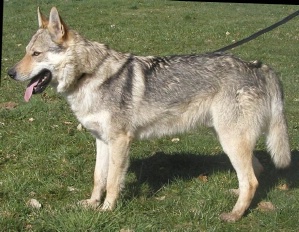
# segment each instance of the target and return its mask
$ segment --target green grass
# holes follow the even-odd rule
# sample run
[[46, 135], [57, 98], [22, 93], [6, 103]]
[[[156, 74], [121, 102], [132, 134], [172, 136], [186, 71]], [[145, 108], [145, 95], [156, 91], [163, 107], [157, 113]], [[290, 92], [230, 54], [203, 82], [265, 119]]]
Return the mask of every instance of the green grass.
[[[298, 55], [299, 47], [299, 27], [298, 18], [232, 51], [236, 55], [249, 60], [259, 59], [269, 64], [279, 72], [284, 86], [287, 117], [292, 151], [292, 167], [286, 171], [277, 171], [272, 164], [262, 139], [257, 146], [256, 154], [266, 169], [260, 178], [260, 186], [250, 208], [244, 218], [238, 222], [231, 224], [221, 222], [218, 217], [221, 212], [230, 211], [237, 198], [228, 193], [228, 189], [237, 187], [237, 179], [228, 159], [223, 153], [219, 144], [211, 131], [205, 128], [183, 135], [176, 136], [181, 140], [174, 144], [171, 137], [147, 141], [137, 141], [133, 143], [131, 151], [131, 164], [126, 181], [126, 187], [115, 211], [108, 213], [82, 209], [76, 206], [77, 201], [89, 197], [92, 187], [92, 180], [95, 157], [95, 147], [93, 139], [89, 133], [84, 130], [80, 131], [76, 129], [78, 123], [70, 111], [64, 99], [49, 88], [41, 95], [35, 95], [29, 103], [22, 101], [25, 85], [13, 81], [6, 75], [8, 68], [22, 58], [26, 46], [37, 27], [36, 9], [38, 5], [47, 16], [52, 6], [57, 6], [64, 20], [73, 28], [89, 39], [102, 42], [117, 50], [142, 55], [156, 55], [198, 53], [212, 51], [232, 43], [270, 25], [298, 9], [298, 6], [161, 1], [113, 1], [109, 0], [29, 1], [10, 0], [4, 2], [1, 72], [0, 105], [0, 231], [298, 231], [299, 225], [298, 215], [299, 205], [299, 133]], [[264, 212], [257, 207], [261, 201], [269, 201], [277, 207], [274, 211]], [[42, 204], [42, 209], [34, 209], [27, 207], [26, 202], [33, 197]], [[10, 110], [2, 104], [12, 102], [18, 105]], [[197, 178], [202, 174], [207, 175], [209, 181], [205, 182]], [[290, 189], [282, 191], [279, 187], [286, 183]]]

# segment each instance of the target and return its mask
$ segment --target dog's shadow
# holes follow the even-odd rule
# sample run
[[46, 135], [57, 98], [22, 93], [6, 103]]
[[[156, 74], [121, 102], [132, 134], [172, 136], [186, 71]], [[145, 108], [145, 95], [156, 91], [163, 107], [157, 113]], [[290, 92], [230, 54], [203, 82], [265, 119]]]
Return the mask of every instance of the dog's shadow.
[[[211, 176], [212, 179], [213, 173], [221, 172], [234, 171], [228, 157], [223, 153], [216, 155], [182, 154], [184, 153], [166, 154], [162, 152], [158, 152], [148, 158], [132, 159], [129, 170], [129, 172], [135, 173], [137, 181], [130, 182], [126, 187], [129, 191], [127, 197], [138, 196], [150, 197], [164, 186], [170, 184], [175, 180], [189, 180], [193, 178], [196, 178], [202, 174]], [[298, 170], [299, 162], [299, 151], [296, 150], [292, 152], [292, 162], [289, 168], [282, 170], [276, 169], [271, 159], [269, 154], [263, 151], [255, 151], [254, 153], [264, 167], [264, 171], [258, 179], [259, 185], [251, 206], [253, 207], [266, 197], [269, 191], [279, 184], [280, 179], [284, 179], [289, 189], [299, 187], [299, 174]], [[144, 191], [142, 191], [142, 186], [145, 182], [149, 186], [150, 190], [146, 196], [144, 196]]]

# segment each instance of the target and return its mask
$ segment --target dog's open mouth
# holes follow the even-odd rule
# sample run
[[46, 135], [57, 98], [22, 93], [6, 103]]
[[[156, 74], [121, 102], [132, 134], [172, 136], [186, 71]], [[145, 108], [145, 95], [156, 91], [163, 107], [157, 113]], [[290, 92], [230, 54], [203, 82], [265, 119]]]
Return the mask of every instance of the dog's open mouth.
[[32, 94], [41, 93], [44, 91], [49, 84], [52, 78], [51, 72], [49, 70], [45, 69], [41, 71], [41, 72], [31, 79], [30, 83], [27, 86], [24, 97], [24, 98], [27, 103], [30, 99], [32, 95]]

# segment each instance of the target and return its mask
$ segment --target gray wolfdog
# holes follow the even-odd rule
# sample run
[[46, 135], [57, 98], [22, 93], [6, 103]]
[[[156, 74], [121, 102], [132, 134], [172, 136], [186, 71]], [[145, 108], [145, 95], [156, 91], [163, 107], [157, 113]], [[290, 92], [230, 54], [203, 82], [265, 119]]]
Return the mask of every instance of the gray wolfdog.
[[96, 161], [94, 175], [94, 186], [90, 199], [80, 201], [81, 205], [94, 208], [98, 207], [102, 210], [113, 210], [123, 185], [129, 162], [129, 147], [133, 139], [141, 139], [185, 132], [199, 125], [205, 125], [214, 128], [224, 151], [228, 156], [237, 174], [239, 185], [237, 202], [231, 212], [221, 214], [220, 219], [227, 221], [235, 221], [241, 218], [245, 211], [249, 207], [258, 185], [257, 177], [263, 168], [253, 153], [256, 142], [262, 133], [266, 133], [268, 150], [276, 167], [285, 169], [290, 163], [290, 147], [283, 107], [283, 99], [281, 85], [273, 70], [260, 62], [246, 62], [229, 54], [219, 53], [211, 53], [199, 55], [179, 55], [163, 57], [139, 56], [117, 52], [102, 44], [86, 40], [75, 31], [68, 28], [59, 15], [57, 9], [53, 7], [48, 18], [41, 14], [38, 7], [38, 18], [39, 28], [27, 46], [24, 58], [8, 71], [9, 76], [18, 81], [30, 81], [25, 92], [25, 100], [29, 101], [32, 94], [41, 93], [50, 84], [66, 98], [72, 110], [82, 125], [96, 137]]

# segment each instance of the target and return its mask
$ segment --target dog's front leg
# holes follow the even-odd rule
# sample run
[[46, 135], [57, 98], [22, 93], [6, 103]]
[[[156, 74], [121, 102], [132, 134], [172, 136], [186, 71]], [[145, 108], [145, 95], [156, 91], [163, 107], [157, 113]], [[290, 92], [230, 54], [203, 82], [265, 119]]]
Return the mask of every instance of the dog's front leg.
[[118, 197], [119, 197], [120, 191], [124, 184], [125, 175], [128, 167], [129, 161], [129, 150], [131, 138], [124, 134], [119, 135], [109, 142], [109, 167], [107, 180], [106, 193], [106, 197], [102, 206], [101, 210], [112, 210], [115, 208]]
[[92, 193], [90, 199], [84, 200], [80, 202], [83, 206], [87, 207], [96, 208], [100, 205], [101, 197], [105, 190], [107, 182], [108, 171], [109, 165], [109, 153], [108, 144], [99, 139], [96, 139], [96, 148], [97, 152], [96, 157], [96, 163], [94, 173], [94, 185]]

